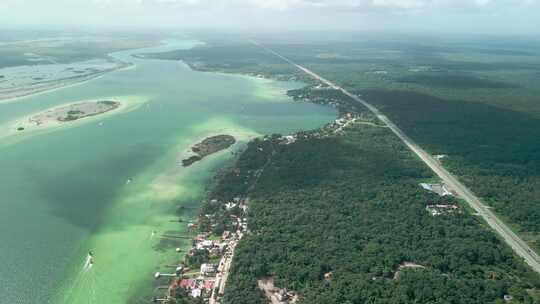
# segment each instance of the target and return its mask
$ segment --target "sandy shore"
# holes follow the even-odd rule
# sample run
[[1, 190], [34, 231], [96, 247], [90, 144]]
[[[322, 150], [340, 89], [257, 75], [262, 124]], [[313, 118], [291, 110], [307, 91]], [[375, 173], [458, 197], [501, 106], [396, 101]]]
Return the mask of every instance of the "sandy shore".
[[[190, 191], [178, 181], [184, 176], [194, 171], [200, 170], [199, 166], [204, 166], [211, 165], [213, 161], [229, 153], [238, 152], [248, 142], [254, 138], [261, 136], [260, 134], [233, 123], [216, 119], [212, 119], [195, 127], [194, 131], [198, 135], [188, 138], [184, 138], [180, 139], [178, 145], [167, 154], [166, 158], [169, 164], [167, 169], [161, 172], [150, 184], [152, 197], [165, 201], [171, 200]], [[227, 134], [232, 136], [236, 139], [236, 143], [227, 149], [220, 151], [208, 156], [202, 161], [187, 167], [182, 166], [182, 160], [194, 155], [191, 149], [193, 145], [202, 141], [206, 138], [222, 134]], [[175, 164], [172, 164], [173, 160]]]
[[[70, 104], [63, 107], [57, 107], [41, 113], [34, 116], [30, 117], [26, 125], [30, 124], [30, 126], [40, 126], [58, 122], [63, 123], [71, 122], [77, 120], [106, 113], [107, 112], [115, 110], [119, 108], [121, 104], [119, 101], [105, 100], [101, 100], [99, 101], [88, 101]], [[16, 129], [22, 132], [26, 127], [21, 126]]]
[[0, 126], [0, 140], [10, 137], [13, 138], [23, 138], [45, 132], [51, 131], [62, 128], [72, 127], [93, 121], [103, 119], [109, 116], [134, 110], [151, 99], [147, 96], [114, 96], [110, 97], [102, 97], [91, 100], [83, 100], [62, 104], [42, 111], [19, 117]]

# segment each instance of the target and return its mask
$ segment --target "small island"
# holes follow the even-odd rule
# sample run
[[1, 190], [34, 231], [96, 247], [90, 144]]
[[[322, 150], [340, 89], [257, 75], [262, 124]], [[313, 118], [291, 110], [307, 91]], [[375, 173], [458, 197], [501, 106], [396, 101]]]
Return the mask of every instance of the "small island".
[[127, 95], [123, 96], [100, 97], [95, 99], [73, 101], [68, 103], [61, 104], [22, 116], [17, 117], [12, 120], [0, 125], [0, 140], [7, 137], [16, 136], [20, 138], [26, 138], [30, 135], [38, 133], [41, 134], [66, 128], [70, 128], [93, 122], [96, 126], [103, 127], [105, 118], [115, 115], [128, 112], [136, 109], [151, 99], [147, 96], [134, 96]]
[[201, 142], [194, 145], [191, 150], [196, 154], [186, 159], [182, 160], [182, 165], [185, 167], [189, 166], [194, 163], [201, 160], [207, 156], [228, 148], [234, 144], [236, 140], [233, 136], [229, 135], [218, 135], [216, 136], [208, 137]]
[[89, 101], [72, 104], [56, 108], [50, 110], [33, 116], [29, 118], [29, 122], [37, 126], [46, 124], [52, 122], [69, 122], [92, 116], [96, 116], [116, 109], [120, 107], [120, 102], [107, 100], [102, 101]]

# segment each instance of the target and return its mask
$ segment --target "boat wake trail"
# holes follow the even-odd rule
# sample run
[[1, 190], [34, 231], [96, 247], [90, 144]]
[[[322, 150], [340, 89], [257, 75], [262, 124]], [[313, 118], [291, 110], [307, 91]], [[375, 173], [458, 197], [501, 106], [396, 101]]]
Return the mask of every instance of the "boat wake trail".
[[83, 270], [86, 271], [90, 270], [92, 268], [94, 261], [94, 257], [92, 252], [90, 251], [87, 256], [83, 267]]
[[95, 295], [96, 283], [96, 279], [94, 275], [90, 270], [92, 270], [94, 259], [92, 252], [90, 252], [86, 257], [82, 266], [82, 267], [75, 277], [63, 298], [63, 303], [73, 303], [75, 298], [77, 298], [75, 291], [82, 288], [88, 290], [88, 294], [87, 298], [89, 302], [87, 303], [94, 303]]

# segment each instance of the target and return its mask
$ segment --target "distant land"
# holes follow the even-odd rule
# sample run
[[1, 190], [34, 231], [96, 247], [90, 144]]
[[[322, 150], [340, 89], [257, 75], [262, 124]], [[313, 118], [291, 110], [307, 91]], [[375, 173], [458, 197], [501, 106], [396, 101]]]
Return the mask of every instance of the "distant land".
[[144, 40], [129, 39], [129, 36], [123, 37], [91, 36], [76, 37], [67, 36], [67, 37], [31, 40], [16, 41], [9, 43], [0, 44], [0, 102], [13, 102], [18, 98], [77, 84], [132, 65], [112, 57], [110, 53], [136, 48], [141, 48], [146, 46], [157, 45], [160, 41], [149, 37]]
[[[37, 297], [45, 302], [75, 304], [91, 303], [274, 304], [387, 304], [430, 303], [475, 304], [532, 304], [540, 302], [540, 274], [537, 262], [540, 251], [540, 115], [539, 94], [540, 44], [528, 38], [376, 34], [337, 32], [330, 36], [302, 32], [252, 35], [236, 33], [122, 34], [22, 38], [0, 42], [0, 168], [1, 215], [0, 240], [6, 247], [0, 254], [5, 267], [0, 267], [0, 301], [34, 303]], [[25, 221], [25, 230], [16, 224]]]
[[[224, 292], [216, 293], [221, 303], [316, 303], [367, 302], [375, 296], [380, 303], [399, 303], [450, 301], [457, 303], [534, 303], [539, 300], [540, 276], [514, 255], [508, 245], [497, 238], [497, 234], [453, 194], [441, 196], [427, 192], [420, 184], [441, 182], [375, 117], [350, 97], [310, 78], [289, 63], [245, 40], [227, 41], [211, 39], [196, 48], [144, 56], [168, 60], [182, 60], [197, 70], [243, 74], [274, 79], [299, 79], [307, 84], [306, 88], [288, 91], [294, 99], [337, 107], [341, 119], [320, 129], [283, 136], [276, 135], [253, 141], [231, 169], [223, 174], [210, 193], [197, 223], [200, 232], [216, 237], [225, 232], [236, 230], [241, 239], [235, 247], [232, 262], [226, 259], [219, 265], [231, 263]], [[534, 213], [538, 204], [534, 194], [525, 189], [540, 173], [525, 164], [534, 161], [532, 134], [540, 128], [533, 124], [540, 109], [534, 103], [538, 88], [532, 84], [537, 77], [539, 49], [509, 50], [483, 43], [481, 50], [465, 37], [460, 44], [446, 46], [444, 41], [398, 40], [388, 44], [382, 36], [375, 48], [372, 43], [343, 41], [337, 46], [321, 40], [287, 42], [259, 39], [268, 47], [372, 102], [434, 155], [445, 155], [437, 159], [476, 192], [536, 250], [540, 246], [534, 224], [536, 217], [519, 218], [519, 214]], [[506, 142], [507, 136], [496, 125], [502, 123], [519, 134], [523, 144]], [[190, 303], [190, 297], [176, 291], [176, 297]], [[199, 251], [201, 258], [194, 265], [211, 262]], [[494, 186], [506, 179], [517, 183]], [[490, 54], [490, 63], [484, 61], [484, 54]], [[512, 77], [519, 69], [520, 77]]]

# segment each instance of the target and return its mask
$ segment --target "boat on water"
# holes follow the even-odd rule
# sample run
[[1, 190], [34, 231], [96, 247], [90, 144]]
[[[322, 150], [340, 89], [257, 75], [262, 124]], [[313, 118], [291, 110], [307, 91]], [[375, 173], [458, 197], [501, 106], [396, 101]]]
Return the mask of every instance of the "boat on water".
[[94, 253], [91, 251], [89, 251], [87, 255], [84, 263], [83, 270], [87, 271], [93, 266], [94, 262]]
[[94, 253], [91, 251], [89, 251], [87, 258], [89, 262], [89, 265], [93, 265], [94, 263]]

